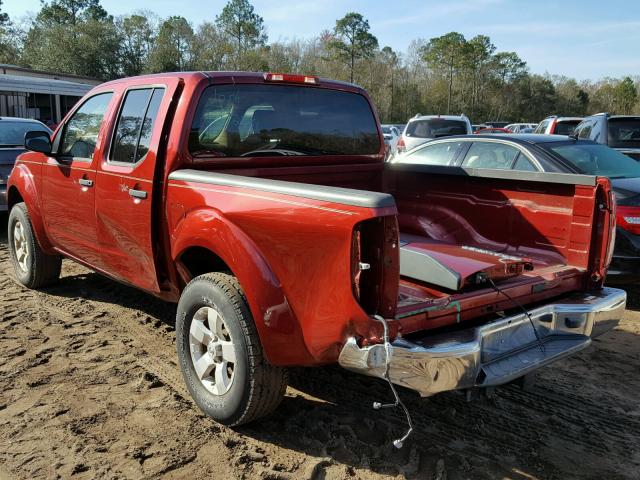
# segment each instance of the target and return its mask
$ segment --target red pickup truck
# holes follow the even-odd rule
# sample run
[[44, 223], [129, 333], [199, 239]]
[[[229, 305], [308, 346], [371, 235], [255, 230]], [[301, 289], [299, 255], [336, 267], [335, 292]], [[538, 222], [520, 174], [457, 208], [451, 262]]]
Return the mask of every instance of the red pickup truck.
[[614, 204], [608, 179], [588, 176], [384, 163], [385, 148], [378, 118], [366, 92], [355, 85], [308, 76], [227, 72], [161, 74], [122, 79], [98, 85], [68, 114], [51, 138], [35, 132], [26, 134], [27, 152], [20, 156], [8, 182], [10, 256], [19, 282], [35, 289], [57, 281], [64, 256], [96, 271], [177, 304], [177, 353], [185, 381], [199, 408], [220, 422], [236, 426], [267, 414], [278, 405], [287, 383], [286, 367], [338, 363], [348, 369], [387, 380], [427, 396], [443, 391], [483, 388], [507, 383], [588, 346], [592, 337], [614, 326], [624, 313], [626, 293], [602, 287], [614, 242]]

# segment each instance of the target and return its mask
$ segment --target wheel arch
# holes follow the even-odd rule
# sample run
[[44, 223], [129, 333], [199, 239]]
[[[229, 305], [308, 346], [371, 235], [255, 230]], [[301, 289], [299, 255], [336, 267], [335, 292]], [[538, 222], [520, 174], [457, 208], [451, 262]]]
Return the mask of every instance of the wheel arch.
[[9, 182], [7, 194], [8, 211], [10, 212], [13, 206], [18, 203], [24, 202], [27, 210], [36, 239], [44, 253], [51, 255], [56, 254], [47, 236], [43, 217], [40, 206], [40, 200], [35, 182], [35, 177], [24, 164], [16, 164], [13, 169]]
[[237, 278], [247, 300], [267, 359], [274, 365], [310, 365], [316, 362], [307, 350], [299, 323], [287, 300], [280, 282], [253, 241], [236, 225], [214, 209], [200, 209], [191, 212], [180, 222], [173, 234], [171, 253], [180, 277], [185, 284], [194, 277], [204, 273], [228, 271]]

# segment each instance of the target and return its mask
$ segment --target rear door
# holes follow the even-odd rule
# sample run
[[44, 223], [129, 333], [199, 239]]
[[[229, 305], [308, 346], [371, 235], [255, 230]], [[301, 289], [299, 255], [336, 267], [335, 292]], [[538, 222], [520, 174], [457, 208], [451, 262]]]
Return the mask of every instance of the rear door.
[[95, 203], [96, 163], [104, 148], [105, 124], [104, 120], [109, 113], [114, 92], [102, 92], [87, 98], [65, 123], [58, 138], [54, 139], [55, 156], [48, 157], [43, 168], [42, 195], [42, 207], [48, 236], [53, 245], [70, 255], [95, 267], [100, 268], [100, 255], [96, 232]]
[[161, 84], [131, 86], [121, 94], [118, 113], [111, 134], [110, 145], [97, 170], [96, 208], [97, 226], [102, 252], [102, 262], [106, 271], [114, 276], [152, 292], [158, 292], [159, 288], [155, 257], [157, 246], [153, 235], [155, 223], [160, 221], [161, 210], [154, 214], [154, 202], [161, 202], [161, 188], [154, 188], [155, 171], [162, 171], [162, 165], [158, 165], [162, 132], [172, 98], [180, 81], [176, 79], [167, 79]]

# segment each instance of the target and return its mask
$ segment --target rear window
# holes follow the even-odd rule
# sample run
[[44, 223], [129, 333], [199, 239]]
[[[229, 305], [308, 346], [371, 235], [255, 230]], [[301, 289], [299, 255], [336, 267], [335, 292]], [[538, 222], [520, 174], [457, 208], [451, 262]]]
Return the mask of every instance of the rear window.
[[558, 146], [545, 146], [560, 156], [586, 174], [604, 176], [611, 178], [631, 178], [640, 177], [640, 163], [621, 153], [613, 149], [603, 145], [591, 144], [565, 144]]
[[435, 119], [420, 120], [412, 121], [407, 125], [405, 135], [409, 137], [422, 138], [436, 138], [453, 135], [462, 135], [467, 134], [467, 126], [466, 122], [457, 120], [450, 120], [434, 118]]
[[47, 136], [51, 134], [50, 130], [42, 124], [34, 122], [19, 122], [8, 120], [0, 120], [0, 146], [23, 146], [25, 134], [30, 131], [39, 131], [46, 132]]
[[581, 120], [563, 120], [565, 121], [560, 121], [556, 123], [554, 134], [561, 135], [571, 135], [575, 129], [577, 125], [581, 123]]
[[616, 148], [623, 148], [627, 147], [632, 148], [640, 148], [640, 118], [626, 118], [624, 119], [610, 119], [608, 132], [609, 138], [608, 146]]
[[241, 156], [338, 155], [361, 155], [376, 154], [381, 150], [375, 118], [366, 98], [358, 94], [334, 90], [297, 86], [269, 85], [214, 85], [207, 88], [200, 99], [190, 131], [189, 150], [195, 156], [236, 157]]

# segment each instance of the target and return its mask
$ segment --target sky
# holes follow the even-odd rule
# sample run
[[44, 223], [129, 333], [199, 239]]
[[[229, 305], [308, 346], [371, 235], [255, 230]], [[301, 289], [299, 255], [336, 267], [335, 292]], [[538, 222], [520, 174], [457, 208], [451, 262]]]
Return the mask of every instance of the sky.
[[[332, 29], [336, 20], [351, 10], [360, 13], [369, 20], [371, 31], [379, 39], [380, 48], [387, 45], [398, 51], [405, 52], [411, 41], [417, 38], [429, 39], [455, 30], [470, 38], [478, 34], [488, 35], [500, 51], [514, 51], [527, 62], [532, 73], [565, 75], [579, 80], [640, 75], [640, 0], [418, 0], [251, 0], [256, 12], [263, 17], [270, 41], [312, 38], [325, 29]], [[142, 9], [152, 10], [160, 16], [181, 15], [196, 25], [206, 20], [213, 21], [225, 5], [227, 0], [101, 0], [103, 6], [111, 15], [126, 15]], [[18, 20], [29, 12], [38, 12], [41, 0], [3, 0], [3, 8], [13, 20]]]

